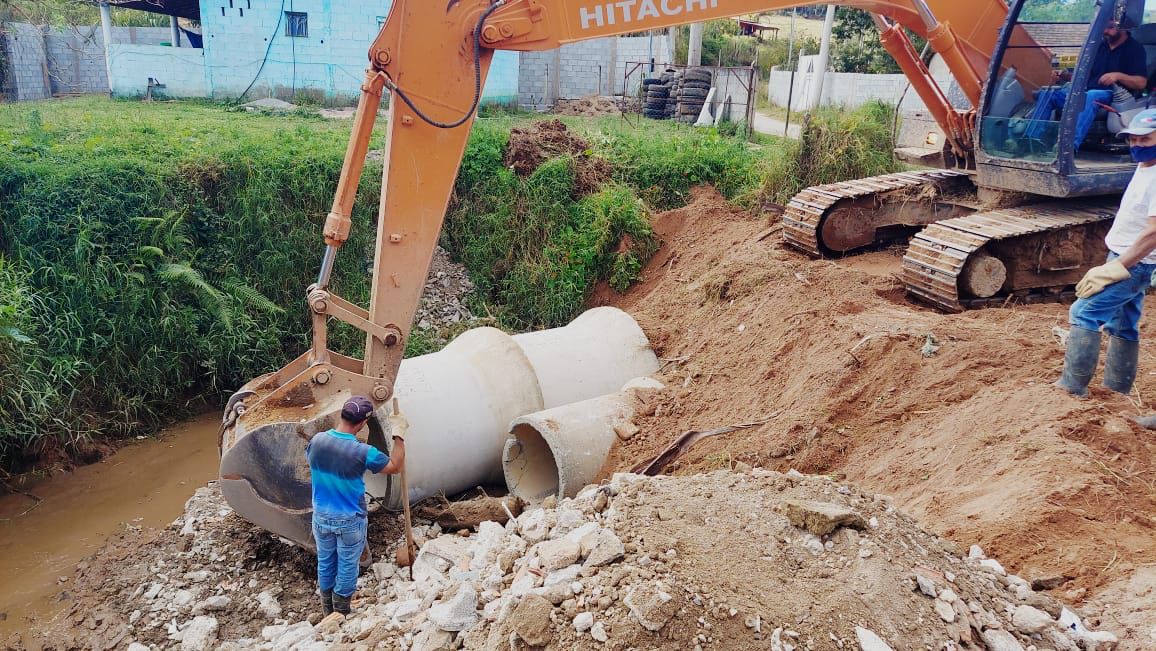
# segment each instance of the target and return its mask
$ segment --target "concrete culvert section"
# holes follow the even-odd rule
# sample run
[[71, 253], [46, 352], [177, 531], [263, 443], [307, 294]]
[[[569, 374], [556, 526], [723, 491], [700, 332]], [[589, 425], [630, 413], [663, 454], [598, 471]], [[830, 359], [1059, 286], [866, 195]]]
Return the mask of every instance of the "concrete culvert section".
[[527, 415], [513, 421], [503, 455], [503, 470], [507, 486], [512, 494], [530, 503], [537, 503], [552, 495], [562, 498], [575, 496], [579, 490], [593, 481], [604, 463], [616, 436], [615, 429], [627, 426], [633, 418], [632, 393], [621, 392]]
[[[453, 494], [483, 484], [501, 482], [503, 453], [511, 422], [525, 415], [615, 392], [628, 380], [656, 372], [659, 363], [644, 333], [631, 316], [616, 308], [605, 307], [587, 311], [566, 327], [512, 336], [490, 327], [468, 331], [438, 353], [405, 360], [401, 365], [395, 392], [412, 428], [406, 442], [410, 502], [439, 494]], [[366, 475], [367, 492], [385, 500], [389, 509], [401, 508], [400, 483], [396, 476]], [[609, 446], [600, 453], [596, 474]]]

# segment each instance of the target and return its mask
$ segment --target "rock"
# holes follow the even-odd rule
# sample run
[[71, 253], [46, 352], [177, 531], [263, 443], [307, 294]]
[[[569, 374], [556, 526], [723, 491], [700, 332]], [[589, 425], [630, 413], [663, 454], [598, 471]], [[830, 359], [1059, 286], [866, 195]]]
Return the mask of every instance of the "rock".
[[466, 569], [469, 567], [470, 549], [473, 541], [454, 535], [448, 535], [435, 538], [422, 545], [418, 555], [411, 569], [413, 581], [420, 583], [445, 580], [447, 572], [454, 568]]
[[374, 575], [379, 582], [384, 582], [395, 577], [397, 568], [393, 563], [381, 562], [379, 563], [374, 563], [371, 568]]
[[438, 628], [435, 626], [431, 626], [422, 630], [415, 638], [413, 644], [410, 648], [410, 651], [451, 651], [454, 647], [454, 641], [455, 637], [454, 633]]
[[321, 619], [315, 626], [316, 630], [323, 634], [333, 634], [340, 630], [342, 624], [346, 618], [343, 613], [333, 612]]
[[585, 632], [591, 629], [594, 623], [594, 617], [592, 613], [588, 612], [582, 612], [573, 618], [573, 625], [576, 632], [581, 633]]
[[586, 558], [584, 565], [588, 567], [601, 567], [616, 562], [624, 557], [625, 552], [624, 545], [616, 534], [608, 529], [604, 529], [597, 533], [589, 553]]
[[526, 595], [510, 615], [509, 620], [510, 627], [523, 641], [532, 646], [543, 646], [553, 638], [550, 616], [554, 606], [542, 597], [534, 595]]
[[891, 647], [875, 633], [868, 629], [856, 626], [855, 630], [856, 636], [860, 647], [862, 651], [894, 651]]
[[483, 570], [501, 550], [503, 540], [506, 534], [505, 527], [495, 522], [487, 521], [481, 523], [478, 528], [478, 533], [471, 546], [470, 570]]
[[297, 108], [297, 106], [288, 102], [274, 98], [266, 98], [254, 101], [241, 105], [248, 111], [261, 110], [275, 112], [288, 112]]
[[829, 534], [837, 528], [843, 526], [860, 529], [866, 528], [867, 524], [859, 514], [850, 509], [835, 504], [793, 499], [787, 499], [782, 502], [784, 513], [793, 526], [806, 530], [818, 536]]
[[568, 585], [574, 582], [577, 578], [582, 568], [580, 565], [574, 564], [549, 573], [545, 578], [543, 582], [543, 587], [550, 587], [563, 584]]
[[1059, 575], [1057, 576], [1037, 577], [1030, 581], [1031, 588], [1035, 591], [1046, 591], [1058, 588], [1068, 580], [1068, 577]]
[[409, 620], [422, 610], [422, 601], [415, 599], [397, 602], [392, 616], [395, 621], [402, 622]]
[[956, 619], [956, 614], [954, 609], [951, 604], [941, 600], [936, 599], [934, 603], [934, 608], [939, 616], [947, 623], [953, 623]]
[[984, 559], [979, 561], [979, 566], [987, 570], [1000, 576], [1006, 576], [1006, 571], [998, 561], [994, 559]]
[[915, 576], [917, 587], [923, 594], [934, 599], [938, 594], [935, 584], [932, 580], [920, 574], [916, 574]]
[[602, 622], [595, 622], [589, 631], [593, 639], [601, 643], [606, 643], [609, 638]]
[[542, 569], [548, 572], [574, 564], [580, 558], [580, 547], [577, 542], [566, 538], [539, 543], [536, 548], [538, 556], [541, 561]]
[[263, 627], [261, 631], [261, 636], [263, 640], [270, 642], [274, 641], [282, 635], [289, 626], [281, 623], [280, 625], [272, 625]]
[[199, 571], [189, 572], [184, 575], [185, 580], [194, 583], [198, 583], [203, 582], [209, 578], [211, 574], [208, 570], [200, 570]]
[[178, 608], [182, 608], [192, 603], [195, 597], [191, 591], [187, 590], [178, 590], [174, 595], [172, 599], [172, 604]]
[[286, 628], [284, 632], [273, 642], [272, 651], [289, 651], [299, 644], [313, 639], [315, 632], [312, 626], [307, 622], [300, 622]]
[[1040, 633], [1054, 624], [1052, 617], [1047, 613], [1031, 606], [1027, 605], [1019, 605], [1015, 610], [1012, 616], [1012, 623], [1018, 631], [1026, 635]]
[[151, 651], [149, 647], [134, 641], [129, 644], [127, 651]]
[[958, 596], [949, 588], [945, 588], [940, 591], [937, 598], [949, 604], [951, 604], [958, 600]]
[[658, 583], [652, 582], [647, 582], [633, 587], [625, 598], [623, 602], [641, 625], [649, 631], [659, 631], [672, 619], [678, 608], [677, 604], [671, 594], [661, 589]]
[[970, 559], [981, 560], [986, 558], [984, 551], [978, 544], [972, 544], [969, 550], [968, 557]]
[[1077, 635], [1077, 639], [1080, 646], [1086, 651], [1112, 651], [1118, 647], [1118, 638], [1113, 634], [1106, 631], [1085, 631]]
[[209, 612], [218, 612], [226, 610], [230, 607], [232, 599], [226, 595], [217, 595], [206, 599], [194, 606], [193, 611], [195, 615], [203, 614]]
[[219, 627], [218, 621], [212, 616], [196, 616], [184, 631], [180, 647], [181, 651], [208, 651], [213, 648], [217, 638]]
[[259, 612], [267, 618], [272, 619], [279, 617], [282, 612], [282, 608], [277, 599], [269, 591], [263, 591], [257, 595]]
[[450, 600], [440, 603], [430, 608], [427, 615], [429, 620], [440, 629], [444, 631], [456, 632], [468, 629], [477, 622], [477, 593], [471, 584], [462, 584]]
[[544, 509], [536, 509], [523, 513], [518, 519], [518, 530], [520, 535], [527, 543], [534, 544], [546, 539], [549, 534], [549, 526]]
[[981, 638], [986, 645], [989, 651], [1024, 651], [1024, 647], [1019, 642], [1012, 634], [1004, 630], [996, 629], [987, 629], [982, 632]]

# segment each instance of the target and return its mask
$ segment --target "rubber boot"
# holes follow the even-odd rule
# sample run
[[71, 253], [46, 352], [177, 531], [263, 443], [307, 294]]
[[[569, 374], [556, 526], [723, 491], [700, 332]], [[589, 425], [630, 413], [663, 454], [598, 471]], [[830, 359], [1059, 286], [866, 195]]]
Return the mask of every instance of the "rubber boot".
[[343, 596], [334, 592], [333, 597], [333, 607], [334, 611], [348, 616], [351, 612], [351, 596]]
[[1109, 336], [1104, 374], [1104, 386], [1113, 391], [1126, 395], [1131, 392], [1137, 372], [1139, 352], [1139, 342], [1122, 339], [1114, 336]]
[[334, 611], [334, 593], [331, 591], [325, 591], [321, 593], [321, 598], [323, 613], [326, 617]]
[[1097, 367], [1100, 351], [1101, 334], [1097, 331], [1092, 331], [1073, 326], [1070, 331], [1067, 343], [1063, 373], [1055, 385], [1064, 389], [1074, 396], [1083, 398], [1088, 395], [1087, 388]]

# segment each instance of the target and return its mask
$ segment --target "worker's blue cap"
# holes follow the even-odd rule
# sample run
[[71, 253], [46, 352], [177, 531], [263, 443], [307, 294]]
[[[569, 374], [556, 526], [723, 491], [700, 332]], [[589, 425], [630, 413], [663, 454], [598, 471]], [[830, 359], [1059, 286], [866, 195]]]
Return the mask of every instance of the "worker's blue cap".
[[365, 421], [373, 413], [374, 409], [373, 403], [367, 397], [361, 396], [354, 396], [344, 403], [341, 413], [341, 418], [346, 421], [353, 424], [359, 424]]
[[1127, 129], [1122, 130], [1119, 135], [1124, 136], [1128, 135], [1143, 136], [1156, 132], [1156, 109], [1146, 109], [1133, 117]]

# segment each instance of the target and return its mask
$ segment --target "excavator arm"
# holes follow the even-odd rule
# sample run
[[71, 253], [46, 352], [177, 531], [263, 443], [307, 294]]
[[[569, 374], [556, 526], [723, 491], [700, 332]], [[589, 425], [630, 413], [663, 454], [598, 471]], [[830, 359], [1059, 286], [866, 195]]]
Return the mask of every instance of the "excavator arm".
[[[234, 509], [249, 521], [311, 548], [309, 475], [302, 450], [311, 435], [333, 426], [342, 404], [351, 395], [369, 395], [382, 409], [390, 398], [494, 50], [546, 50], [577, 41], [796, 6], [825, 4], [808, 0], [397, 0], [371, 48], [368, 68], [334, 204], [324, 226], [325, 247], [318, 282], [307, 289], [307, 302], [312, 318], [312, 348], [278, 372], [251, 381], [230, 399], [221, 430], [221, 489]], [[1008, 9], [1002, 0], [854, 0], [840, 4], [867, 10], [876, 16], [889, 50], [893, 50], [913, 84], [961, 148], [969, 146], [969, 131], [916, 56], [900, 26], [925, 36], [944, 57], [974, 104], [978, 104], [981, 76]], [[330, 282], [334, 259], [352, 229], [350, 214], [383, 93], [392, 93], [370, 302], [367, 310], [331, 292]], [[328, 350], [327, 326], [330, 318], [346, 322], [367, 334], [363, 360]]]

